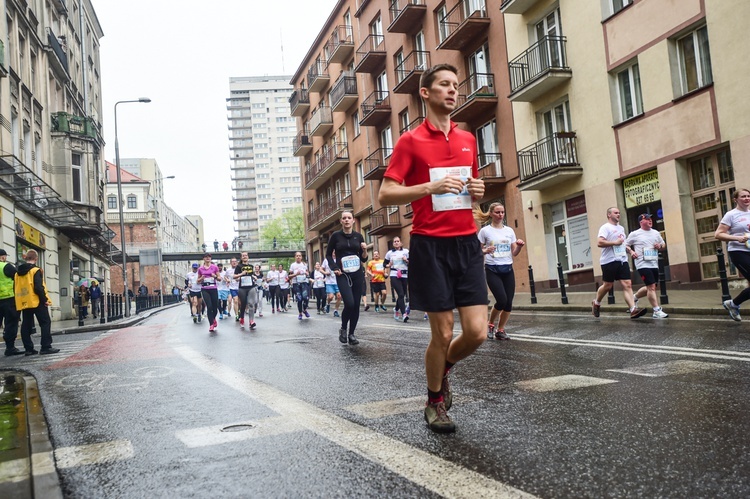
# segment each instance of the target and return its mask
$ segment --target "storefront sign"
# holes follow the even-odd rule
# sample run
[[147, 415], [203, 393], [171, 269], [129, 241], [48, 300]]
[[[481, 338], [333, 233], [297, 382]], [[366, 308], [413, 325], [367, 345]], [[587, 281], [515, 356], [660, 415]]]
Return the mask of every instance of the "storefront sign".
[[626, 207], [631, 208], [661, 200], [659, 186], [658, 171], [652, 170], [623, 180], [623, 187]]
[[586, 215], [568, 220], [569, 240], [569, 248], [571, 260], [571, 270], [587, 268], [593, 266], [593, 261], [591, 249], [591, 242], [589, 238], [589, 230], [588, 219]]
[[24, 240], [41, 249], [46, 249], [46, 241], [45, 236], [33, 227], [15, 217], [15, 229], [17, 238]]
[[566, 210], [567, 217], [569, 218], [586, 213], [586, 209], [585, 196], [581, 194], [580, 196], [566, 200], [565, 202]]

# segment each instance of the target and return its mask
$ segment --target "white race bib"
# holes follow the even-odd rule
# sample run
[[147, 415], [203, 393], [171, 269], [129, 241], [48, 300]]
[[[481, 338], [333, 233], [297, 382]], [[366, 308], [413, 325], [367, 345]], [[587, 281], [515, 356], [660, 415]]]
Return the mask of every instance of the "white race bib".
[[[444, 194], [432, 194], [432, 200], [433, 209], [435, 212], [466, 209], [471, 209], [471, 197], [465, 184], [463, 190], [457, 194], [448, 193]], [[465, 182], [471, 177], [472, 169], [470, 166], [458, 166], [454, 167], [448, 167], [430, 168], [430, 181], [436, 181], [448, 176], [458, 176]]]
[[215, 283], [215, 279], [212, 277], [205, 277], [202, 282], [203, 286], [207, 286], [214, 285]]
[[361, 262], [359, 258], [355, 255], [348, 255], [350, 256], [345, 256], [341, 258], [341, 267], [344, 273], [351, 273], [355, 272], [359, 270], [361, 266]]
[[643, 260], [646, 261], [657, 261], [658, 259], [658, 250], [654, 249], [644, 249], [643, 254]]
[[623, 244], [619, 244], [621, 245], [613, 246], [614, 254], [615, 256], [620, 257], [625, 256], [626, 254], [626, 246]]
[[240, 281], [240, 286], [245, 287], [251, 287], [253, 284], [253, 277], [248, 275], [244, 276], [241, 276]]
[[750, 248], [750, 233], [745, 233], [745, 235], [748, 239], [746, 240], [745, 245], [748, 248]]
[[504, 258], [511, 257], [511, 243], [497, 241], [492, 243], [495, 247], [495, 251], [493, 255], [496, 258]]

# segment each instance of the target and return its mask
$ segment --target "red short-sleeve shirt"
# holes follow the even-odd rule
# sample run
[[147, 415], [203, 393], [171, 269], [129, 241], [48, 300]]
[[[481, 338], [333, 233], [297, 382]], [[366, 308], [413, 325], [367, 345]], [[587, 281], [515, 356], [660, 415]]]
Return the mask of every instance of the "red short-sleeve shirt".
[[[470, 166], [472, 178], [477, 178], [478, 174], [476, 138], [469, 132], [459, 129], [455, 123], [451, 122], [451, 129], [447, 135], [433, 126], [429, 121], [425, 120], [419, 127], [402, 135], [398, 141], [390, 158], [388, 167], [384, 176], [409, 186], [430, 182], [430, 168]], [[453, 237], [473, 234], [477, 232], [471, 209], [465, 209], [445, 211], [434, 211], [432, 196], [428, 195], [412, 202], [413, 214], [412, 234], [418, 234], [435, 237]]]

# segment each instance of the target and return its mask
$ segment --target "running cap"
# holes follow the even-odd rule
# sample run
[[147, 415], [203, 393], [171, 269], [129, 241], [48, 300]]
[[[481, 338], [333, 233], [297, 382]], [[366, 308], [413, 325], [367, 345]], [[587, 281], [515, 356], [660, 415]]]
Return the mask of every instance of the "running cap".
[[639, 222], [645, 219], [651, 219], [653, 214], [645, 213], [638, 216], [638, 222]]
[[199, 264], [197, 263], [193, 263], [192, 266], [192, 268], [198, 268], [199, 266]]
[[205, 253], [203, 256], [203, 258], [207, 257], [211, 257], [211, 254], [209, 253]]

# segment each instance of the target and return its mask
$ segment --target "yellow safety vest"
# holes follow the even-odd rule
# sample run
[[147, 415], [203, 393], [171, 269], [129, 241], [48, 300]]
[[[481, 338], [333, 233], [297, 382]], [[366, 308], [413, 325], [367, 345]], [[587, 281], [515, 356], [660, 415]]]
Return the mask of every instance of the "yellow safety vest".
[[[26, 309], [32, 309], [37, 308], [40, 304], [39, 296], [34, 292], [34, 275], [42, 269], [38, 267], [34, 267], [25, 275], [16, 274], [15, 283], [15, 297], [16, 309], [19, 311]], [[46, 301], [51, 301], [43, 278], [42, 283]]]

